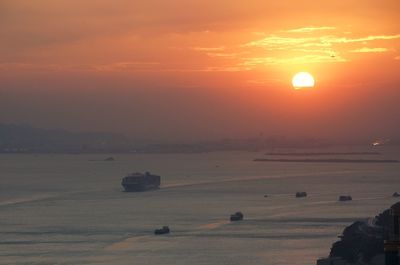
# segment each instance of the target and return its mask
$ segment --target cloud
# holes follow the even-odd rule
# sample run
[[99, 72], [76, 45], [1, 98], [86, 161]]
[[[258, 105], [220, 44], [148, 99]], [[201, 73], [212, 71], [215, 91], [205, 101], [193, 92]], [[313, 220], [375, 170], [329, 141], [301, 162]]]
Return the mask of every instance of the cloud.
[[[254, 56], [252, 57], [243, 58], [243, 64], [248, 66], [263, 65], [294, 64], [325, 63], [333, 63], [349, 61], [350, 53], [381, 53], [389, 51], [393, 45], [393, 41], [400, 40], [400, 34], [375, 35], [371, 35], [363, 37], [352, 37], [349, 32], [345, 33], [340, 32], [333, 27], [305, 27], [301, 28], [270, 34], [260, 39], [247, 42], [240, 47], [245, 50], [251, 51]], [[368, 43], [377, 42], [382, 46], [378, 48], [359, 47]], [[259, 56], [261, 48], [268, 56], [263, 57]], [[328, 34], [323, 34], [322, 30], [337, 30]], [[294, 35], [291, 33], [305, 33], [303, 32], [311, 33], [306, 35]], [[346, 37], [341, 35], [346, 33]]]
[[380, 40], [391, 40], [400, 39], [400, 34], [395, 34], [397, 35], [380, 35], [370, 36], [359, 38], [347, 38], [329, 37], [322, 39], [325, 41], [332, 43], [349, 43], [364, 42]]
[[3, 62], [5, 63], [0, 63], [0, 69], [4, 71], [13, 70], [20, 70], [24, 71], [28, 70], [45, 71], [54, 71], [61, 70], [72, 69], [72, 66], [63, 66], [56, 64], [38, 64], [21, 62], [19, 63], [13, 63]]
[[237, 53], [207, 53], [207, 56], [212, 57], [230, 58], [237, 58], [239, 54]]
[[219, 46], [221, 47], [192, 47], [193, 50], [198, 51], [204, 51], [208, 52], [217, 51], [221, 51], [225, 50], [225, 47], [223, 46]]
[[280, 64], [289, 65], [302, 64], [321, 63], [344, 62], [348, 60], [339, 56], [334, 57], [323, 55], [303, 55], [305, 56], [282, 57], [263, 57], [249, 58], [245, 59], [242, 65], [244, 66], [251, 67], [259, 65], [282, 65]]
[[91, 68], [97, 71], [122, 71], [143, 70], [150, 70], [160, 65], [160, 63], [158, 62], [118, 62], [116, 63], [99, 65], [95, 65], [91, 66]]
[[389, 50], [386, 48], [373, 48], [363, 47], [363, 48], [352, 50], [349, 52], [358, 53], [377, 53], [386, 52]]
[[248, 46], [249, 47], [259, 47], [267, 49], [285, 49], [286, 46], [292, 46], [296, 45], [297, 46], [316, 42], [318, 40], [317, 38], [309, 37], [303, 38], [291, 37], [272, 35], [270, 35], [262, 39], [254, 41], [252, 41], [243, 45], [244, 47]]
[[332, 30], [336, 29], [335, 27], [323, 26], [319, 27], [305, 27], [294, 29], [288, 30], [285, 32], [298, 33], [308, 33], [316, 31]]
[[157, 62], [115, 62], [117, 63], [103, 64], [57, 64], [35, 63], [0, 63], [0, 70], [23, 70], [46, 71], [140, 71], [144, 71], [157, 70], [161, 64]]
[[380, 40], [391, 40], [400, 39], [400, 34], [395, 35], [385, 35], [371, 36], [359, 38], [354, 38], [340, 37], [333, 35], [327, 35], [312, 37], [298, 37], [288, 36], [270, 35], [262, 39], [254, 41], [244, 44], [244, 46], [249, 46], [258, 47], [266, 49], [285, 49], [295, 47], [330, 47], [335, 44], [342, 43], [353, 43], [373, 41]]

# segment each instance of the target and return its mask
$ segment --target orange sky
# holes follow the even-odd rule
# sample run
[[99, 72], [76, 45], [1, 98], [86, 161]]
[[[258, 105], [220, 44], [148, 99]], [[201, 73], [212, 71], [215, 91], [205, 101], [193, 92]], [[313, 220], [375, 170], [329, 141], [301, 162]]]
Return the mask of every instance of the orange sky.
[[[99, 0], [72, 1], [68, 0], [1, 0], [0, 8], [0, 122], [27, 123], [42, 127], [78, 130], [97, 130], [121, 132], [142, 139], [190, 139], [249, 136], [259, 134], [308, 135], [326, 137], [379, 137], [394, 136], [400, 133], [398, 122], [400, 93], [400, 2], [396, 0], [357, 0], [321, 2], [306, 0], [291, 1], [253, 0], [243, 1], [148, 0], [144, 1], [118, 0], [113, 1]], [[297, 71], [309, 71], [314, 75], [317, 85], [313, 91], [294, 91], [291, 87], [291, 78]]]

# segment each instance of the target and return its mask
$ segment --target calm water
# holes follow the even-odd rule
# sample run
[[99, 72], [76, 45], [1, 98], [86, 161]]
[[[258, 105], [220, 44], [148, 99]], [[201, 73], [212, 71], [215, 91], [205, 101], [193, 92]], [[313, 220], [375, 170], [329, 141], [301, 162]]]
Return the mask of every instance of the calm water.
[[[104, 159], [108, 155], [0, 155], [0, 264], [98, 264], [211, 265], [294, 265], [315, 264], [316, 259], [329, 254], [330, 247], [345, 226], [356, 220], [370, 218], [397, 201], [390, 196], [395, 191], [400, 191], [400, 164], [258, 163], [251, 160], [265, 156], [261, 153], [233, 153], [138, 155], [111, 155], [116, 158], [116, 162], [89, 161], [95, 159]], [[123, 193], [119, 182], [127, 172], [149, 170], [163, 176], [162, 190], [142, 193]], [[400, 151], [387, 149], [378, 149], [384, 154], [366, 158], [391, 158], [400, 159]], [[169, 224], [172, 234], [164, 236], [153, 236], [153, 229]], [[245, 216], [244, 222], [228, 223], [229, 214], [241, 210]], [[354, 200], [350, 202], [337, 202], [337, 197], [342, 194], [351, 194]], [[307, 191], [310, 197], [299, 199], [293, 198], [296, 191]], [[359, 151], [347, 147], [337, 151]]]

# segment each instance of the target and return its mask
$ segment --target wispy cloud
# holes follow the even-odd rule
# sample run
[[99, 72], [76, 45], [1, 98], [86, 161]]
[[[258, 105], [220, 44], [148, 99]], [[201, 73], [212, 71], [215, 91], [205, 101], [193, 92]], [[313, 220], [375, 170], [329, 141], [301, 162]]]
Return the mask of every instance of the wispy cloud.
[[249, 42], [243, 45], [243, 47], [259, 47], [267, 49], [285, 49], [285, 46], [304, 46], [304, 44], [316, 44], [318, 47], [317, 43], [318, 39], [313, 37], [305, 37], [301, 38], [272, 35], [270, 35], [262, 39]]
[[218, 53], [207, 53], [207, 56], [211, 57], [215, 57], [230, 58], [236, 58], [241, 54], [237, 53], [225, 53], [222, 52]]
[[195, 71], [206, 72], [238, 72], [251, 70], [251, 68], [247, 67], [244, 65], [240, 66], [231, 66], [213, 67], [207, 67], [203, 69], [197, 70]]
[[140, 72], [152, 72], [156, 73], [163, 72], [180, 72], [184, 73], [191, 72], [238, 72], [252, 70], [246, 65], [229, 64], [218, 66], [199, 66], [189, 67], [186, 65], [180, 65], [173, 67], [170, 65], [162, 64], [158, 62], [115, 62], [117, 63], [103, 64], [66, 64], [62, 65], [54, 64], [43, 64], [21, 63], [0, 63], [0, 70], [4, 71], [13, 70], [48, 72], [64, 72], [68, 71], [72, 72], [76, 71], [99, 72], [133, 72], [131, 73]]
[[50, 71], [126, 71], [155, 70], [160, 67], [160, 63], [156, 62], [115, 62], [117, 63], [103, 64], [45, 64], [35, 63], [37, 64], [29, 63], [0, 63], [0, 70], [11, 70], [15, 69], [22, 70]]
[[298, 33], [308, 33], [316, 31], [333, 30], [337, 28], [333, 27], [327, 26], [316, 27], [310, 26], [312, 27], [305, 27], [294, 29], [288, 30], [285, 32]]
[[[171, 63], [163, 60], [147, 61], [124, 61], [101, 64], [56, 64], [6, 63], [0, 64], [0, 69], [5, 70], [13, 69], [45, 71], [73, 71], [122, 72], [234, 72], [251, 70], [261, 66], [312, 64], [319, 63], [336, 63], [350, 61], [356, 53], [383, 53], [395, 50], [395, 46], [399, 44], [400, 34], [386, 34], [353, 37], [353, 34], [346, 34], [333, 27], [305, 27], [286, 31], [278, 31], [268, 34], [253, 36], [254, 39], [242, 44], [230, 45], [221, 42], [214, 45], [204, 46], [193, 44], [180, 46], [172, 51], [179, 53], [184, 50], [185, 54], [199, 53], [209, 58], [203, 60], [201, 64], [189, 65], [184, 60]], [[400, 60], [400, 56], [393, 56], [395, 60]]]
[[69, 70], [82, 69], [82, 66], [78, 66], [53, 64], [43, 64], [27, 63], [23, 62], [17, 63], [13, 63], [3, 62], [5, 63], [0, 63], [0, 69], [4, 71], [11, 70], [20, 70], [24, 71], [28, 70], [45, 71], [50, 71]]
[[[243, 59], [243, 64], [251, 66], [260, 65], [295, 64], [320, 63], [333, 63], [349, 61], [351, 57], [350, 53], [379, 53], [388, 52], [393, 45], [393, 41], [400, 40], [400, 34], [376, 35], [371, 35], [364, 37], [352, 37], [350, 33], [337, 32], [338, 30], [333, 27], [305, 27], [294, 29], [277, 33], [266, 35], [261, 39], [250, 41], [240, 47], [245, 50], [252, 51], [253, 57], [248, 56]], [[364, 46], [365, 44], [379, 42], [380, 48], [369, 48]], [[260, 50], [265, 52], [268, 56], [260, 56]], [[328, 34], [324, 34], [323, 30], [335, 31]], [[306, 33], [310, 34], [294, 34], [292, 33]]]
[[99, 71], [121, 71], [140, 70], [145, 70], [154, 69], [154, 68], [159, 66], [161, 64], [158, 62], [117, 62], [115, 63], [108, 64], [94, 65], [90, 67], [94, 69], [94, 70]]
[[284, 49], [296, 47], [330, 47], [334, 44], [345, 43], [353, 43], [373, 41], [380, 40], [391, 40], [400, 39], [400, 34], [395, 35], [385, 35], [371, 36], [359, 38], [354, 38], [340, 37], [333, 35], [329, 35], [314, 37], [300, 37], [286, 36], [270, 35], [262, 39], [254, 41], [248, 42], [242, 46], [249, 46], [258, 47], [271, 50], [278, 49]]
[[241, 65], [251, 67], [259, 65], [279, 65], [284, 64], [286, 65], [297, 64], [323, 63], [342, 62], [348, 61], [340, 56], [332, 57], [324, 55], [303, 55], [305, 56], [283, 57], [262, 57], [250, 58], [246, 58]]
[[380, 40], [391, 40], [400, 39], [400, 34], [395, 34], [397, 35], [376, 35], [359, 38], [345, 38], [331, 37], [325, 38], [322, 40], [327, 41], [333, 43], [349, 43], [364, 42]]
[[363, 48], [352, 50], [349, 52], [358, 53], [377, 53], [386, 52], [389, 50], [386, 48], [373, 48], [363, 47]]
[[208, 52], [217, 51], [221, 51], [225, 50], [225, 47], [224, 46], [220, 46], [218, 47], [193, 47], [190, 49], [197, 51], [203, 51]]

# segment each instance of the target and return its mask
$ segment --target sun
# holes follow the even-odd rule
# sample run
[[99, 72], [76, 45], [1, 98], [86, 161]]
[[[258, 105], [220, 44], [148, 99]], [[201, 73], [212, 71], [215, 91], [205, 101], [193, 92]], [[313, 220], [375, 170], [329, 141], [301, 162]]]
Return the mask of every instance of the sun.
[[295, 89], [313, 88], [315, 84], [315, 81], [313, 77], [310, 73], [304, 72], [300, 72], [296, 74], [295, 74], [292, 80], [292, 84]]

